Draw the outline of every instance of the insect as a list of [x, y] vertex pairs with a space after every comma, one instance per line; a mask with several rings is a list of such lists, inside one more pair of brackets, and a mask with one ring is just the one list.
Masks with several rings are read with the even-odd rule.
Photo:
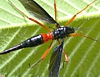
[[[52, 44], [53, 40], [57, 40], [59, 43], [59, 45], [55, 47], [54, 51], [53, 52], [50, 60], [49, 71], [49, 77], [58, 77], [58, 75], [60, 64], [62, 52], [64, 53], [65, 59], [67, 61], [68, 61], [67, 56], [64, 51], [63, 49], [64, 39], [67, 35], [67, 37], [72, 36], [82, 36], [86, 38], [93, 39], [91, 40], [98, 41], [92, 38], [81, 34], [75, 33], [76, 28], [70, 27], [68, 26], [70, 22], [71, 23], [77, 15], [83, 11], [89, 6], [96, 1], [97, 0], [95, 0], [89, 4], [84, 8], [80, 11], [75, 14], [65, 25], [66, 26], [60, 26], [56, 21], [56, 0], [54, 0], [54, 7], [55, 19], [52, 18], [42, 7], [33, 0], [19, 0], [26, 9], [30, 14], [38, 19], [39, 19], [44, 22], [50, 24], [54, 24], [56, 27], [57, 28], [52, 31], [50, 31], [48, 27], [45, 26], [36, 20], [26, 15], [21, 11], [14, 5], [13, 4], [11, 1], [9, 1], [11, 5], [13, 5], [16, 9], [17, 10], [22, 13], [22, 15], [29, 19], [30, 20], [36, 23], [41, 26], [49, 32], [47, 33], [45, 33], [39, 34], [35, 36], [33, 36], [27, 39], [19, 44], [12, 47], [8, 49], [3, 51], [4, 52], [0, 52], [0, 55], [8, 53], [12, 51], [13, 51], [24, 48], [37, 46], [42, 44], [50, 40], [52, 40], [49, 46], [45, 52], [39, 60], [33, 65], [30, 67], [34, 67], [36, 65], [45, 58], [49, 51]], [[61, 44], [59, 40], [59, 38], [61, 40]]]

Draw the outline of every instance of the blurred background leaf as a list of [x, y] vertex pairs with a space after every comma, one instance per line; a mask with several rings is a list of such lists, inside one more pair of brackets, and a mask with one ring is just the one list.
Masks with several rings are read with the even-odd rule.
[[[100, 41], [99, 43], [100, 35], [100, 27], [99, 29], [100, 21], [100, 4], [99, 0], [92, 4], [92, 5], [79, 15], [78, 15], [74, 21], [70, 23], [70, 26], [75, 27], [77, 27], [80, 23], [84, 22], [80, 27], [79, 31], [77, 31], [87, 36], [92, 37], [98, 40], [98, 42], [96, 42], [92, 40], [81, 37], [73, 37], [67, 38], [66, 36], [64, 47], [64, 49], [68, 55], [69, 61], [68, 63], [65, 63], [64, 67], [59, 73], [59, 77], [99, 77], [100, 75], [100, 63], [99, 65], [100, 59]], [[33, 68], [32, 69], [29, 67], [29, 63], [32, 64], [34, 64], [41, 56], [47, 48], [48, 47], [50, 42], [43, 44], [43, 45], [31, 48], [23, 49], [15, 51], [5, 55], [0, 55], [0, 75], [2, 75], [8, 77], [48, 77], [48, 68], [50, 56], [54, 48], [57, 44], [55, 40], [48, 55], [43, 61]], [[38, 25], [35, 24], [24, 17], [9, 4], [8, 0], [0, 0], [0, 52], [17, 44], [34, 35], [36, 35], [40, 33], [47, 33], [47, 31], [43, 28]], [[93, 1], [93, 0], [84, 1], [82, 0], [57, 0], [57, 16], [59, 24], [63, 25], [77, 12], [83, 8], [89, 3]], [[54, 19], [53, 3], [53, 0], [36, 0], [36, 2], [42, 6]], [[27, 12], [18, 0], [11, 0], [21, 11], [25, 12], [25, 14], [29, 15]], [[63, 56], [62, 58], [62, 61], [64, 60]], [[45, 26], [51, 26], [49, 25], [45, 24], [47, 25]], [[61, 67], [62, 65], [62, 63], [61, 62]]]

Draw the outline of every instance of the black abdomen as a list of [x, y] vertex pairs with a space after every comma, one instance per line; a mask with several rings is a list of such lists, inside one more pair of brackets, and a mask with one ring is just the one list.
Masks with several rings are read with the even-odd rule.
[[38, 36], [34, 36], [28, 39], [21, 43], [21, 44], [24, 48], [27, 47], [33, 47], [39, 45], [43, 43], [42, 36], [40, 35], [36, 35]]
[[34, 36], [26, 40], [21, 43], [10, 48], [2, 52], [0, 52], [0, 54], [3, 54], [8, 53], [12, 51], [13, 51], [24, 48], [29, 47], [33, 47], [39, 45], [43, 43], [42, 36], [40, 35], [36, 35], [38, 36]]

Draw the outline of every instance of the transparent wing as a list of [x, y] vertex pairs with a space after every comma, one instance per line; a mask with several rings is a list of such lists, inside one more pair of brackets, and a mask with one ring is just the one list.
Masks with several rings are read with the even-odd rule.
[[46, 23], [49, 24], [55, 24], [56, 22], [44, 9], [33, 0], [19, 0], [26, 9], [31, 15], [35, 17], [41, 21]]
[[54, 50], [51, 56], [49, 66], [49, 77], [58, 77], [58, 74], [61, 60], [63, 47], [63, 41], [62, 39], [62, 43], [54, 49]]

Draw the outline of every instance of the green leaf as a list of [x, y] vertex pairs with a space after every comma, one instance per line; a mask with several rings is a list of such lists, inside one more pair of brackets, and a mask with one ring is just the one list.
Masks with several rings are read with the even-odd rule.
[[[100, 27], [99, 29], [100, 21], [100, 2], [98, 1], [96, 1], [88, 8], [83, 12], [76, 17], [74, 21], [70, 23], [70, 26], [75, 27], [76, 27], [82, 23], [82, 24], [78, 30], [79, 34], [80, 33], [98, 40], [98, 42], [96, 42], [90, 39], [82, 37], [66, 37], [65, 40], [64, 49], [67, 54], [69, 61], [68, 63], [64, 63], [64, 67], [63, 69], [59, 71], [59, 77], [96, 77], [100, 76], [100, 63], [99, 65], [100, 59], [100, 41], [99, 43], [100, 37]], [[48, 47], [50, 42], [48, 42], [40, 46], [18, 50], [4, 55], [0, 55], [0, 75], [6, 76], [9, 77], [47, 77], [48, 75], [48, 69], [50, 57], [53, 50], [58, 43], [55, 40], [51, 48], [50, 52], [45, 59], [32, 69], [29, 67], [29, 63], [32, 64], [34, 64], [42, 55]], [[19, 43], [32, 36], [42, 33], [47, 33], [47, 31], [43, 28], [38, 25], [35, 24], [24, 17], [16, 10], [12, 7], [8, 1], [9, 0], [0, 0], [0, 52], [4, 51], [4, 50], [9, 48]], [[66, 25], [65, 24], [74, 14], [78, 12], [83, 8], [89, 3], [93, 1], [93, 0], [84, 1], [78, 0], [56, 0], [57, 8], [57, 15], [58, 23], [62, 25]], [[54, 18], [53, 1], [54, 0], [36, 0], [36, 2], [40, 5]], [[12, 0], [13, 4], [26, 14], [30, 16], [28, 13], [18, 0]], [[51, 25], [44, 24], [48, 27]], [[64, 59], [62, 56], [62, 62]], [[62, 67], [62, 63], [61, 62], [61, 65]]]

